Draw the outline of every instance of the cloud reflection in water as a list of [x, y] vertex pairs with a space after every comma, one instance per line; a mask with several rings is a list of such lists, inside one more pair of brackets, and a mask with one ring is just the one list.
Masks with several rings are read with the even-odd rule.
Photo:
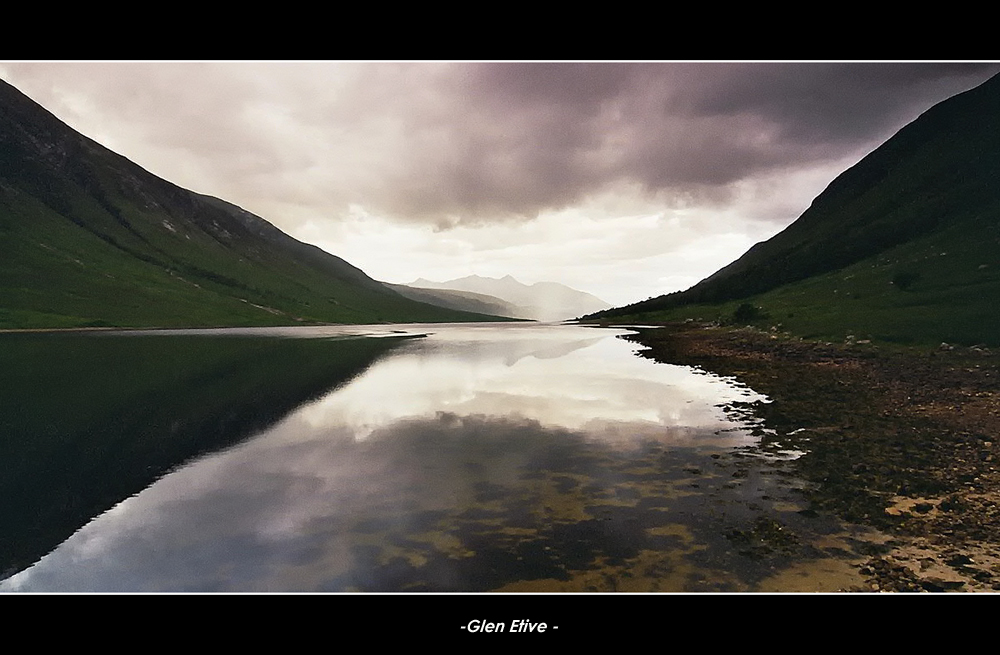
[[[595, 557], [630, 556], [655, 545], [653, 526], [633, 524], [661, 516], [647, 511], [656, 496], [670, 497], [673, 472], [665, 466], [670, 452], [697, 447], [717, 450], [750, 443], [753, 439], [726, 419], [719, 404], [763, 398], [724, 379], [634, 356], [634, 345], [614, 337], [623, 331], [563, 326], [441, 327], [400, 347], [349, 384], [300, 409], [253, 440], [180, 469], [91, 522], [34, 567], [0, 584], [1, 590], [151, 591], [488, 590], [519, 579], [565, 579]], [[597, 524], [595, 508], [614, 506], [631, 513], [618, 523]], [[566, 538], [574, 530], [590, 530], [588, 538]]]

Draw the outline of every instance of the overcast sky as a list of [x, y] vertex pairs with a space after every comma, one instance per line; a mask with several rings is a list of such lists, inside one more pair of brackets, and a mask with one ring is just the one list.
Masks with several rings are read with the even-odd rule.
[[501, 62], [308, 62], [0, 62], [0, 76], [76, 129], [172, 183], [236, 203], [296, 237], [319, 246], [386, 282], [410, 282], [419, 277], [440, 281], [475, 274], [497, 278], [509, 274], [526, 283], [555, 280], [620, 305], [691, 286], [790, 224], [831, 180], [933, 104], [976, 85], [1000, 71], [999, 63]]

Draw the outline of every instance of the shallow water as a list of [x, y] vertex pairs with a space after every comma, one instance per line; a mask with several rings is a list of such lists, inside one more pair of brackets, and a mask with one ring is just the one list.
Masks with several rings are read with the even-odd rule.
[[[0, 583], [2, 591], [654, 591], [747, 590], [774, 572], [784, 525], [801, 519], [794, 488], [779, 458], [760, 458], [753, 449], [761, 433], [749, 414], [735, 407], [767, 399], [729, 380], [687, 367], [656, 363], [636, 355], [636, 345], [619, 338], [627, 330], [538, 324], [486, 324], [219, 331], [167, 331], [90, 335], [91, 341], [142, 343], [234, 338], [287, 342], [286, 336], [308, 337], [330, 345], [330, 337], [422, 335], [417, 338], [353, 340], [386, 342], [341, 375], [276, 406], [279, 417], [253, 423], [223, 448], [177, 464], [106, 508], [30, 567]], [[229, 372], [177, 377], [187, 390], [210, 379], [253, 375], [229, 368]], [[253, 398], [267, 384], [257, 381]], [[287, 359], [293, 372], [303, 364]]]

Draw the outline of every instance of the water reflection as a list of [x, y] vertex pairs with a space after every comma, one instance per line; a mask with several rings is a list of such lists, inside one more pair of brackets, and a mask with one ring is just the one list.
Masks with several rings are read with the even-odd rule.
[[209, 333], [195, 337], [161, 333], [140, 339], [89, 333], [0, 334], [0, 511], [0, 573], [11, 574], [41, 557], [94, 517], [193, 457], [231, 446], [272, 425], [306, 401], [313, 400], [359, 373], [401, 339], [267, 339]]
[[615, 337], [623, 331], [566, 326], [418, 326], [429, 336], [405, 342], [348, 384], [299, 409], [250, 441], [177, 470], [94, 520], [35, 566], [1, 583], [1, 590], [152, 591], [448, 591], [610, 589], [640, 577], [647, 590], [685, 590], [706, 577], [695, 562], [707, 546], [699, 536], [700, 523], [743, 511], [734, 505], [707, 511], [717, 500], [690, 483], [694, 471], [704, 487], [736, 488], [729, 472], [711, 473], [712, 457], [755, 439], [726, 418], [719, 404], [760, 400], [755, 393], [718, 377], [633, 356], [634, 345]]
[[734, 444], [747, 443], [745, 432], [714, 434], [716, 430], [732, 427], [717, 406], [722, 403], [760, 398], [755, 393], [714, 376], [700, 375], [686, 367], [657, 365], [632, 355], [634, 346], [613, 337], [620, 331], [564, 326], [556, 328], [526, 327], [452, 329], [412, 343], [337, 394], [332, 394], [301, 412], [303, 419], [316, 426], [337, 425], [346, 427], [360, 441], [375, 429], [409, 417], [432, 416], [439, 411], [462, 415], [515, 416], [536, 420], [543, 426], [583, 431], [591, 439], [637, 441], [654, 438], [677, 446], [695, 436], [703, 442]]

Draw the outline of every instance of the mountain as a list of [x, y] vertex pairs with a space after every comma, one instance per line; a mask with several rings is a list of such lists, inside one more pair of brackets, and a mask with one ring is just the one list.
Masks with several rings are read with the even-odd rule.
[[405, 298], [342, 259], [290, 237], [260, 217], [222, 200], [191, 192], [162, 179], [72, 129], [10, 85], [0, 79], [0, 328], [104, 326], [185, 326], [293, 324], [303, 322], [357, 323], [482, 320], [491, 317], [445, 309]]
[[474, 312], [510, 318], [520, 318], [521, 311], [515, 306], [499, 298], [483, 294], [449, 289], [435, 289], [397, 284], [386, 284], [401, 295], [410, 299], [455, 310]]
[[507, 312], [499, 315], [541, 321], [558, 321], [571, 319], [610, 307], [610, 304], [590, 294], [553, 282], [541, 282], [526, 286], [509, 275], [499, 279], [473, 275], [440, 283], [419, 279], [407, 285], [414, 288], [468, 292], [497, 298], [508, 304]]
[[1000, 304], [995, 302], [1000, 286], [1000, 82], [1000, 75], [977, 87], [935, 105], [833, 181], [795, 222], [771, 239], [758, 244], [734, 262], [689, 289], [587, 317], [608, 320], [731, 316], [743, 304], [739, 319], [781, 324], [804, 334], [843, 338], [850, 334], [906, 342], [947, 341], [1000, 344]]

